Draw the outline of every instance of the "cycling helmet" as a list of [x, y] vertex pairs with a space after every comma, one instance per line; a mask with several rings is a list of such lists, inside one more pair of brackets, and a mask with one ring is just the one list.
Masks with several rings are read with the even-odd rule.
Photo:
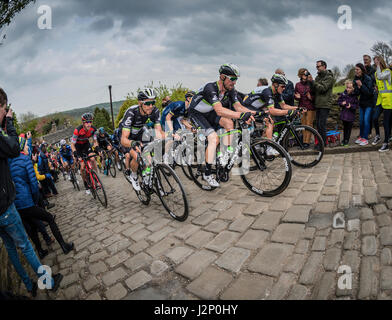
[[83, 122], [88, 121], [93, 121], [94, 117], [93, 114], [88, 112], [89, 113], [84, 113], [82, 116], [82, 120]]
[[62, 146], [66, 145], [66, 142], [63, 138], [60, 142], [60, 146]]
[[223, 74], [229, 76], [231, 76], [240, 77], [240, 73], [239, 69], [236, 65], [232, 64], [223, 64], [219, 69], [219, 74]]
[[185, 99], [190, 98], [188, 97], [193, 97], [196, 93], [193, 91], [188, 91], [185, 95]]
[[105, 132], [105, 131], [104, 127], [100, 127], [98, 130], [99, 134], [104, 134]]
[[274, 74], [271, 79], [272, 84], [273, 83], [276, 83], [284, 85], [287, 85], [288, 84], [288, 80], [287, 79], [284, 75], [278, 74]]
[[137, 97], [139, 101], [143, 101], [149, 99], [156, 99], [156, 94], [154, 90], [155, 89], [149, 88], [144, 88], [138, 92], [138, 97]]

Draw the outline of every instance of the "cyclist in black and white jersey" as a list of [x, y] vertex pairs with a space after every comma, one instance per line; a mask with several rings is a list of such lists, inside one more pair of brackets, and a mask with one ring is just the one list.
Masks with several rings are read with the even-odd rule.
[[[212, 186], [218, 188], [219, 184], [211, 173], [211, 169], [216, 151], [219, 141], [218, 135], [215, 131], [221, 126], [227, 131], [234, 129], [234, 125], [232, 119], [241, 119], [248, 122], [252, 115], [249, 109], [242, 106], [238, 99], [237, 92], [234, 87], [237, 80], [240, 75], [238, 67], [232, 64], [225, 64], [220, 67], [219, 72], [220, 76], [218, 81], [206, 84], [198, 90], [197, 94], [193, 96], [189, 109], [189, 115], [191, 120], [201, 129], [205, 129], [205, 134], [208, 140], [208, 146], [206, 152], [206, 168], [202, 178]], [[226, 145], [230, 146], [230, 138], [229, 134], [224, 142]], [[232, 106], [236, 111], [230, 110]]]
[[160, 113], [155, 104], [156, 95], [153, 89], [146, 88], [138, 92], [138, 104], [130, 107], [126, 111], [119, 125], [119, 133], [122, 135], [120, 139], [123, 153], [125, 154], [126, 159], [125, 163], [126, 169], [125, 173], [127, 177], [136, 191], [141, 191], [138, 180], [137, 173], [138, 166], [137, 159], [137, 152], [141, 152], [139, 147], [143, 146], [142, 142], [146, 127], [152, 125], [155, 129], [155, 137], [162, 140], [165, 136], [160, 124]]

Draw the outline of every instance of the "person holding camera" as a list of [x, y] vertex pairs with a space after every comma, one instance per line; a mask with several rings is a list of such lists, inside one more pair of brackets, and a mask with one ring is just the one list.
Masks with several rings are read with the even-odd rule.
[[8, 253], [8, 255], [16, 271], [25, 285], [28, 292], [35, 296], [38, 288], [37, 283], [32, 281], [20, 261], [18, 256], [17, 247], [19, 247], [30, 265], [38, 277], [44, 276], [50, 283], [52, 292], [57, 290], [63, 277], [60, 273], [51, 277], [42, 266], [29, 240], [21, 220], [21, 218], [15, 206], [14, 201], [16, 197], [16, 189], [11, 177], [11, 174], [8, 163], [8, 159], [18, 157], [20, 153], [20, 147], [17, 134], [13, 124], [12, 113], [12, 109], [6, 110], [8, 100], [5, 91], [0, 88], [0, 122], [1, 126], [0, 131], [0, 236]]
[[[304, 68], [298, 69], [298, 76], [300, 80], [295, 86], [295, 92], [294, 97], [299, 103], [299, 107], [307, 110], [308, 111], [302, 114], [301, 123], [308, 126], [313, 127], [313, 123], [316, 115], [314, 104], [314, 98], [311, 93], [312, 89], [313, 82], [310, 74], [308, 70]], [[304, 140], [304, 146], [309, 148], [311, 136], [311, 132], [306, 131], [303, 136]]]

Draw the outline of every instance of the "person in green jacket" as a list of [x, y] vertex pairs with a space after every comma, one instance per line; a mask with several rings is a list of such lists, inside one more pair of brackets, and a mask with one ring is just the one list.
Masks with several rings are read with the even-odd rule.
[[326, 127], [328, 115], [330, 110], [332, 106], [332, 91], [334, 83], [334, 78], [331, 70], [327, 70], [327, 64], [324, 60], [320, 60], [316, 62], [316, 66], [318, 73], [313, 84], [313, 92], [315, 97], [316, 119], [317, 125], [317, 129], [323, 139], [325, 145], [326, 143]]

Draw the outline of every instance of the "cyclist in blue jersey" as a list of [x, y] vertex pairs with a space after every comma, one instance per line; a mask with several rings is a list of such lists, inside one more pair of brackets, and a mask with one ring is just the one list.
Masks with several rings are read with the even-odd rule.
[[60, 153], [60, 159], [64, 169], [68, 172], [68, 179], [71, 180], [69, 169], [70, 166], [73, 166], [74, 161], [72, 153], [72, 150], [69, 144], [68, 146], [66, 142], [63, 138], [60, 142], [60, 150], [59, 155]]

